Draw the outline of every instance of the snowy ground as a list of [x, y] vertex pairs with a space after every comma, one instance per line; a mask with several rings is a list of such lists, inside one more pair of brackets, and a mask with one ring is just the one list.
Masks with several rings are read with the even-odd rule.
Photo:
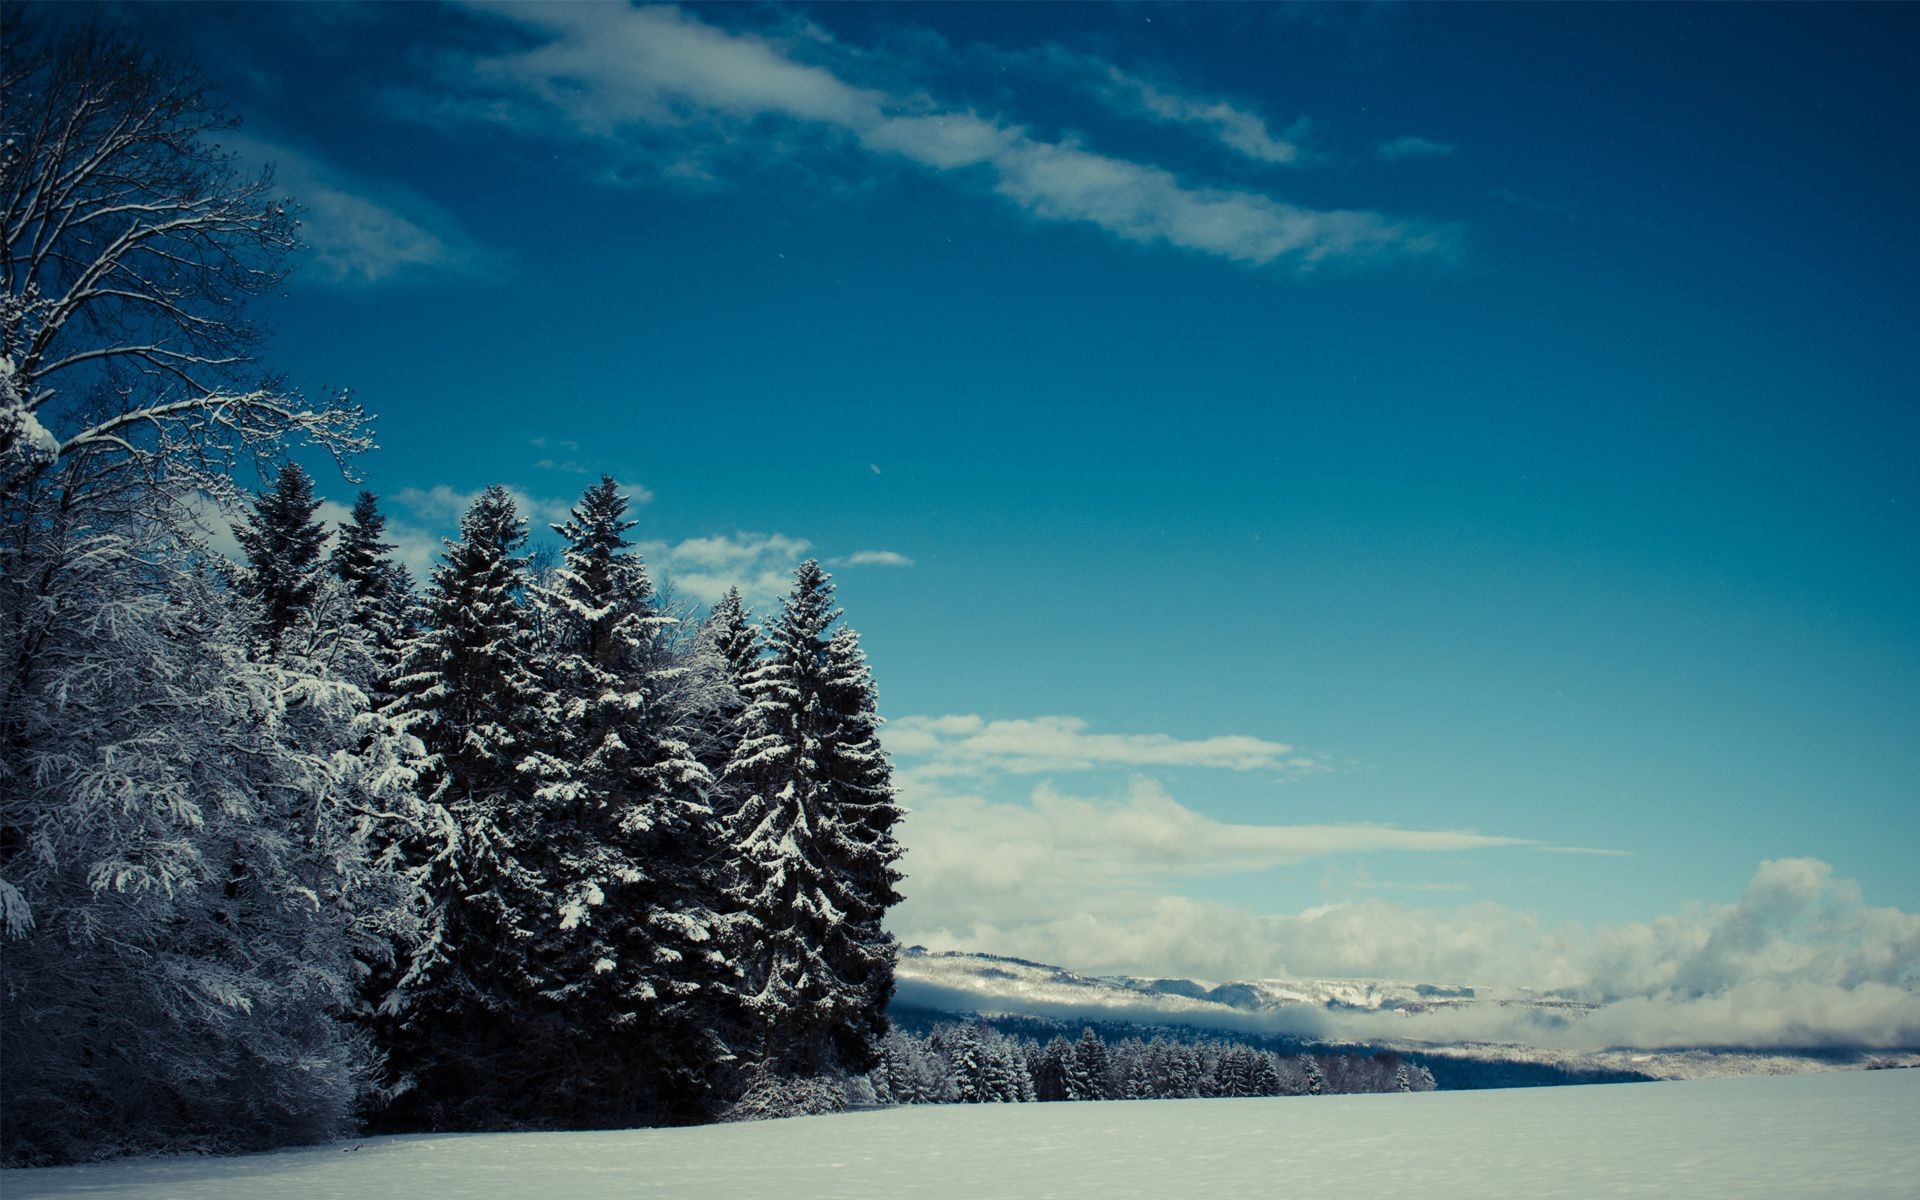
[[1278, 1195], [1293, 1197], [1676, 1197], [1912, 1197], [1920, 1193], [1920, 1070], [1521, 1090], [1282, 1099], [920, 1107], [732, 1126], [608, 1133], [445, 1136], [376, 1139], [318, 1149], [223, 1160], [172, 1159], [0, 1173], [0, 1192], [9, 1200], [55, 1197], [256, 1200], [399, 1197], [469, 1198], [473, 1200], [814, 1198], [1151, 1197]]

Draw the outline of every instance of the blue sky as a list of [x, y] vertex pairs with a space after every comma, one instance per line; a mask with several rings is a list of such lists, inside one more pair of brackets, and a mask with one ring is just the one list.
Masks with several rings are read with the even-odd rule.
[[1595, 944], [1708, 943], [1737, 898], [1767, 908], [1783, 946], [1874, 943], [1879, 979], [1911, 980], [1920, 950], [1920, 473], [1915, 473], [1918, 304], [1912, 7], [542, 6], [199, 6], [126, 9], [156, 40], [196, 55], [248, 121], [237, 146], [306, 203], [308, 256], [274, 315], [273, 362], [310, 390], [347, 385], [380, 417], [381, 450], [363, 465], [422, 564], [470, 492], [501, 480], [545, 520], [603, 469], [631, 487], [653, 564], [696, 599], [734, 580], [763, 598], [800, 555], [829, 559], [874, 663], [912, 817], [902, 937], [1106, 969], [1596, 977]]

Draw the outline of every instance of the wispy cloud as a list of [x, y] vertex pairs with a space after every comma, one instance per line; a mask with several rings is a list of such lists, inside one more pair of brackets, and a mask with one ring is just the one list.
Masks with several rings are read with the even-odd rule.
[[1044, 782], [1024, 801], [1006, 804], [971, 794], [919, 789], [912, 792], [905, 869], [914, 883], [914, 916], [937, 910], [945, 917], [1002, 918], [1014, 911], [1044, 912], [1119, 890], [1132, 891], [1169, 877], [1242, 874], [1331, 856], [1381, 852], [1458, 852], [1528, 844], [1525, 839], [1454, 830], [1418, 830], [1363, 823], [1272, 825], [1221, 822], [1179, 802], [1156, 780], [1135, 776], [1118, 797], [1072, 795]]
[[841, 567], [880, 566], [906, 568], [914, 565], [913, 559], [899, 552], [888, 550], [863, 550], [830, 560], [830, 565]]
[[1439, 157], [1453, 154], [1457, 148], [1454, 144], [1438, 141], [1415, 135], [1408, 135], [1379, 143], [1376, 149], [1377, 157], [1390, 162], [1408, 158]]
[[1157, 85], [1101, 60], [1081, 58], [1080, 62], [1101, 83], [1101, 92], [1119, 111], [1165, 123], [1188, 126], [1203, 132], [1228, 148], [1256, 162], [1275, 165], [1295, 164], [1301, 157], [1300, 140], [1310, 127], [1303, 117], [1276, 135], [1265, 120], [1246, 105], [1223, 99], [1194, 97], [1171, 85]]
[[1244, 771], [1300, 773], [1322, 769], [1319, 761], [1290, 745], [1247, 735], [1220, 735], [1187, 740], [1160, 733], [1131, 734], [1091, 732], [1086, 720], [1066, 715], [1019, 719], [989, 719], [970, 714], [941, 716], [904, 716], [890, 721], [883, 734], [889, 752], [915, 762], [915, 769], [928, 776], [997, 772], [1025, 774], [1105, 768], [1192, 767]]
[[251, 166], [273, 165], [276, 185], [305, 209], [299, 235], [308, 248], [306, 278], [338, 287], [369, 287], [395, 283], [430, 274], [491, 275], [502, 269], [499, 259], [478, 247], [448, 214], [415, 193], [398, 186], [358, 177], [314, 154], [283, 143], [235, 133], [227, 136], [223, 143]]
[[[864, 85], [804, 58], [809, 44], [725, 30], [672, 7], [580, 6], [501, 3], [483, 6], [537, 41], [530, 47], [452, 62], [446, 82], [459, 96], [433, 105], [440, 119], [462, 108], [471, 119], [591, 142], [619, 151], [662, 143], [697, 159], [710, 147], [766, 149], [766, 122], [775, 122], [801, 154], [819, 137], [986, 187], [1035, 219], [1088, 224], [1128, 241], [1169, 245], [1251, 266], [1287, 262], [1303, 267], [1327, 261], [1448, 254], [1457, 241], [1451, 228], [1364, 211], [1308, 209], [1253, 190], [1190, 185], [1158, 165], [1094, 151], [1074, 141], [1038, 137], [1018, 123], [913, 94]], [[1133, 99], [1160, 119], [1200, 122], [1245, 153], [1276, 162], [1293, 148], [1253, 117], [1220, 102], [1205, 104], [1141, 85]], [[675, 161], [680, 175], [709, 175], [711, 164], [682, 157]]]
[[[528, 445], [538, 451], [546, 452], [532, 463], [535, 469], [573, 475], [589, 475], [597, 473], [601, 469], [581, 461], [581, 443], [571, 439], [536, 436], [528, 440]], [[654, 497], [648, 489], [637, 485], [624, 489], [634, 503], [646, 503]]]

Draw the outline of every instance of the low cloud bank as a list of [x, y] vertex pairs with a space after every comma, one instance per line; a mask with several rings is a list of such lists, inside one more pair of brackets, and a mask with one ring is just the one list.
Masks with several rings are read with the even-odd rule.
[[[1146, 970], [1216, 980], [1260, 978], [1376, 978], [1473, 985], [1484, 990], [1475, 1005], [1409, 1014], [1294, 1006], [1263, 1013], [1174, 1016], [1145, 996], [1139, 1003], [1158, 1018], [1123, 1016], [1106, 1006], [1052, 1000], [1045, 1016], [1194, 1022], [1312, 1037], [1507, 1042], [1566, 1049], [1717, 1047], [1721, 1048], [1920, 1048], [1920, 915], [1865, 904], [1857, 886], [1814, 858], [1763, 861], [1737, 903], [1689, 907], [1651, 921], [1603, 927], [1546, 929], [1525, 913], [1487, 903], [1447, 909], [1415, 909], [1378, 899], [1319, 906], [1294, 915], [1264, 917], [1222, 904], [1169, 896], [1084, 902], [1079, 908], [1025, 923], [979, 923], [964, 929], [902, 928], [902, 937], [936, 948], [983, 949], [1062, 964], [1155, 964]], [[1593, 1009], [1544, 1008], [1489, 999], [1525, 987], [1596, 1005]]]

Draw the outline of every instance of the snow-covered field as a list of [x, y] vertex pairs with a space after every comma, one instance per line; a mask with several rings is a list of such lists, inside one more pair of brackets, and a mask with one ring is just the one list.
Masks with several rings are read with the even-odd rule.
[[625, 1132], [403, 1137], [233, 1159], [169, 1159], [0, 1173], [0, 1192], [10, 1200], [56, 1197], [240, 1200], [417, 1197], [523, 1200], [813, 1198], [1155, 1197], [1283, 1195], [1305, 1197], [1690, 1197], [1912, 1197], [1920, 1192], [1920, 1071], [1902, 1070], [1527, 1090], [1306, 1098], [918, 1107], [730, 1126]]

